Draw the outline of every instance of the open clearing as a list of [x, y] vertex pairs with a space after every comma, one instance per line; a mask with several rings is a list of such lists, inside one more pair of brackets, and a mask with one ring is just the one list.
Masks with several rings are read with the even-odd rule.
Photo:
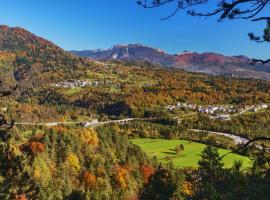
[[[203, 150], [206, 146], [205, 144], [197, 143], [184, 140], [177, 140], [155, 139], [151, 139], [141, 138], [139, 139], [131, 139], [132, 143], [140, 146], [148, 155], [153, 157], [156, 156], [159, 161], [163, 163], [167, 163], [172, 161], [175, 167], [180, 167], [178, 168], [187, 167], [198, 167], [198, 162], [200, 159], [200, 155]], [[247, 157], [236, 154], [230, 154], [223, 158], [224, 167], [231, 167], [236, 160], [241, 160], [243, 163], [243, 167], [246, 168], [251, 167], [252, 161]], [[175, 147], [181, 144], [184, 144], [184, 149], [178, 157], [176, 154]], [[220, 156], [229, 152], [229, 150], [219, 149]]]

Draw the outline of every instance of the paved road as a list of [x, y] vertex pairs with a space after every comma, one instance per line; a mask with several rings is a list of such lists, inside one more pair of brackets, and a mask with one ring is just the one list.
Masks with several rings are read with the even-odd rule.
[[[218, 132], [204, 130], [196, 129], [189, 129], [190, 131], [199, 132], [207, 132], [209, 134], [224, 136], [230, 138], [234, 140], [232, 141], [234, 141], [236, 145], [243, 145], [249, 142], [249, 140], [245, 138], [235, 135], [226, 133]], [[255, 147], [259, 149], [263, 149], [263, 146], [255, 144]], [[270, 148], [264, 148], [268, 151], [270, 151]]]
[[95, 126], [99, 126], [107, 124], [118, 124], [116, 123], [120, 124], [125, 123], [136, 120], [138, 120], [141, 118], [126, 118], [128, 119], [116, 120], [112, 120], [103, 122], [99, 122], [93, 125]]
[[[114, 120], [110, 120], [102, 122], [90, 122], [86, 121], [80, 122], [48, 122], [40, 123], [42, 122], [36, 123], [20, 122], [16, 122], [15, 125], [20, 125], [39, 126], [46, 126], [50, 127], [60, 125], [66, 125], [87, 124], [89, 124], [84, 126], [87, 127], [95, 127], [104, 125], [109, 124], [121, 124], [136, 120], [148, 120], [150, 119], [138, 118], [126, 118], [128, 119]], [[244, 144], [248, 142], [249, 140], [245, 138], [231, 134], [219, 132], [209, 131], [205, 130], [193, 129], [189, 129], [190, 131], [199, 132], [206, 132], [210, 134], [218, 135], [227, 137], [233, 139], [233, 141], [237, 144]]]
[[231, 115], [232, 116], [237, 116], [242, 114], [246, 112], [251, 110], [251, 108], [247, 108], [249, 109], [246, 109], [238, 113]]
[[138, 120], [141, 118], [126, 118], [128, 119], [116, 120], [111, 120], [103, 122], [96, 122], [96, 123], [89, 121], [91, 122], [86, 121], [80, 122], [47, 122], [41, 123], [42, 122], [35, 123], [21, 122], [17, 122], [13, 123], [16, 125], [20, 125], [41, 126], [49, 126], [65, 125], [80, 124], [84, 124], [89, 123], [89, 127], [92, 126], [94, 127], [103, 125], [108, 124], [113, 124], [120, 123], [118, 124], [130, 122], [131, 121]]
[[[20, 122], [16, 122], [15, 125], [21, 125], [40, 126], [46, 126], [50, 127], [60, 125], [68, 125], [85, 124], [89, 124], [84, 126], [89, 127], [95, 127], [104, 125], [109, 124], [121, 124], [136, 120], [146, 120], [148, 119], [138, 118], [126, 118], [128, 119], [114, 120], [110, 120], [102, 122], [90, 122], [86, 121], [80, 122], [52, 122], [36, 123]], [[248, 142], [249, 140], [245, 138], [238, 136], [226, 133], [210, 131], [195, 129], [188, 129], [195, 132], [206, 132], [210, 134], [218, 135], [227, 137], [233, 139], [233, 141], [237, 144], [244, 144]]]
[[80, 124], [84, 122], [45, 122], [43, 123], [39, 122], [35, 123], [21, 122], [16, 122], [13, 124], [18, 125], [24, 125], [37, 126], [35, 125], [42, 126], [52, 126], [72, 124]]
[[[87, 121], [81, 122], [55, 122], [37, 123], [29, 123], [25, 122], [17, 123], [13, 123], [16, 125], [29, 125], [34, 126], [38, 125], [41, 126], [48, 126], [48, 127], [60, 125], [79, 124], [84, 124], [88, 123], [90, 124], [86, 127], [95, 127], [104, 125], [109, 124], [122, 124], [136, 120], [152, 120], [149, 118], [129, 118], [125, 119], [117, 120], [112, 120], [101, 122], [95, 122], [97, 123], [91, 122], [85, 122]], [[240, 145], [246, 144], [249, 140], [245, 138], [235, 135], [226, 133], [211, 131], [196, 129], [189, 129], [190, 131], [199, 132], [206, 132], [209, 134], [224, 136], [232, 139], [235, 143], [235, 144]], [[259, 148], [263, 148], [261, 146], [257, 145], [255, 145]]]
[[223, 120], [227, 121], [231, 120], [231, 117], [237, 116], [243, 114], [248, 111], [252, 109], [251, 108], [247, 108], [249, 109], [246, 109], [238, 113], [225, 115], [215, 116], [210, 115], [210, 119], [220, 119], [221, 116], [228, 116], [223, 119]]
[[199, 132], [208, 132], [206, 133], [216, 135], [223, 136], [233, 139], [233, 140], [237, 145], [240, 144], [240, 145], [245, 144], [248, 142], [249, 142], [249, 140], [245, 138], [235, 135], [226, 133], [211, 131], [196, 129], [189, 129], [190, 131]]

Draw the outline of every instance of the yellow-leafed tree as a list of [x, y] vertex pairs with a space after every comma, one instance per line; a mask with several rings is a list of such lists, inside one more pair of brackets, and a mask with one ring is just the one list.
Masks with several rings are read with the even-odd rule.
[[68, 155], [67, 160], [68, 163], [71, 167], [73, 171], [78, 172], [80, 170], [81, 166], [80, 167], [80, 162], [77, 156], [73, 154], [69, 154], [71, 155]]
[[80, 131], [79, 129], [79, 134], [83, 141], [87, 144], [91, 145], [93, 147], [97, 147], [98, 145], [99, 140], [97, 134], [97, 132], [93, 129], [81, 129]]

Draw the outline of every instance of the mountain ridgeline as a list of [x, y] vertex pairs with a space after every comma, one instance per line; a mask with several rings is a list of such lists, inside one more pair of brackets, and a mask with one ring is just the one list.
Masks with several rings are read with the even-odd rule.
[[245, 56], [225, 56], [220, 54], [214, 53], [205, 53], [189, 52], [185, 51], [179, 54], [170, 54], [165, 52], [161, 50], [139, 44], [131, 44], [127, 45], [117, 45], [109, 49], [86, 50], [84, 51], [69, 51], [77, 56], [89, 58], [96, 60], [112, 60], [135, 61], [143, 61], [150, 62], [154, 64], [158, 64], [166, 68], [170, 68], [183, 69], [187, 71], [195, 72], [199, 72], [206, 73], [212, 75], [223, 75], [235, 77], [246, 78], [250, 78], [270, 80], [270, 65], [262, 65], [258, 64], [254, 66], [249, 65], [251, 59]]
[[[180, 101], [186, 101], [198, 104], [254, 104], [270, 102], [270, 82], [263, 80], [240, 79], [223, 76], [215, 76], [184, 71], [178, 66], [183, 66], [190, 71], [208, 72], [214, 74], [225, 74], [226, 70], [231, 69], [236, 74], [235, 69], [243, 77], [268, 78], [267, 66], [256, 66], [256, 71], [248, 65], [249, 59], [243, 56], [233, 57], [226, 57], [221, 55], [210, 53], [203, 54], [186, 52], [180, 55], [171, 55], [159, 50], [138, 44], [125, 46], [116, 46], [109, 50], [101, 50], [91, 51], [95, 60], [72, 55], [51, 42], [37, 36], [22, 28], [16, 27], [0, 26], [0, 96], [11, 97], [17, 102], [21, 103], [36, 102], [40, 105], [45, 105], [65, 106], [86, 109], [92, 109], [92, 112], [104, 113], [110, 115], [122, 115], [140, 117], [152, 115], [158, 115], [157, 110], [163, 111], [165, 106], [169, 104], [174, 104]], [[35, 121], [44, 116], [44, 113], [30, 118]], [[240, 63], [241, 67], [236, 68], [232, 63]], [[131, 62], [132, 60], [149, 62]], [[161, 63], [157, 66], [150, 63]], [[81, 56], [86, 57], [87, 52]], [[164, 69], [162, 66], [169, 66]], [[177, 69], [172, 69], [173, 65]], [[29, 109], [29, 114], [33, 112]], [[192, 65], [188, 63], [197, 63]]]

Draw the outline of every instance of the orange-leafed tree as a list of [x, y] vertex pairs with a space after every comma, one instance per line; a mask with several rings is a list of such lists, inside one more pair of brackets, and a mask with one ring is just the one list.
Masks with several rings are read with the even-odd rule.
[[92, 172], [86, 171], [83, 173], [82, 181], [84, 185], [87, 189], [94, 189], [96, 185], [96, 176], [91, 173]]
[[120, 188], [124, 189], [128, 187], [128, 176], [129, 172], [126, 167], [118, 165], [116, 165], [115, 168], [115, 176], [117, 184]]
[[28, 197], [27, 199], [26, 194], [16, 194], [14, 198], [14, 200], [28, 200]]
[[53, 131], [54, 130], [58, 133], [65, 133], [69, 130], [65, 127], [60, 125], [53, 127]]
[[36, 154], [44, 152], [45, 148], [44, 144], [39, 142], [32, 141], [31, 143], [30, 141], [29, 148], [30, 146], [30, 150], [32, 154], [32, 155], [36, 155]]
[[154, 174], [155, 170], [152, 166], [148, 165], [145, 165], [141, 166], [141, 173], [143, 177], [144, 182], [146, 185], [149, 181], [149, 178]]

